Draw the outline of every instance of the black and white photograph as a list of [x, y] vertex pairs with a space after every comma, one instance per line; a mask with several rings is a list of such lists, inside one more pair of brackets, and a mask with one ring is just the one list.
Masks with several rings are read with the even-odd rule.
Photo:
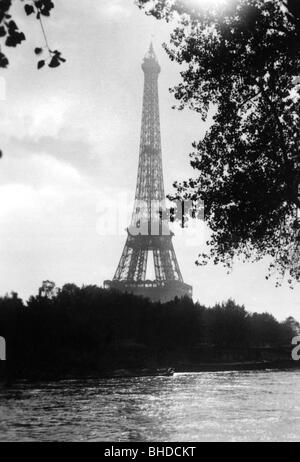
[[277, 442], [300, 442], [300, 0], [0, 0], [0, 443], [99, 443], [98, 456], [143, 460], [148, 457], [200, 457], [200, 443]]

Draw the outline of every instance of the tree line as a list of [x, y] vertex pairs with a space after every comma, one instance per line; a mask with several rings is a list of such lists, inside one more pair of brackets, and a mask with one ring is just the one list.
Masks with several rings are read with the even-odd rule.
[[281, 348], [291, 344], [291, 340], [299, 331], [299, 324], [291, 317], [280, 323], [269, 313], [250, 313], [232, 300], [208, 308], [188, 298], [176, 299], [167, 303], [153, 302], [142, 297], [105, 290], [96, 286], [88, 286], [78, 287], [74, 284], [66, 284], [60, 290], [48, 281], [41, 287], [38, 295], [32, 297], [25, 303], [14, 293], [0, 298], [0, 336], [6, 337], [8, 364], [14, 374], [22, 376], [32, 375], [37, 376], [50, 373], [64, 374], [101, 372], [121, 367], [154, 367], [195, 362], [221, 360], [223, 351], [238, 351], [241, 359], [253, 359], [253, 352], [262, 348]]

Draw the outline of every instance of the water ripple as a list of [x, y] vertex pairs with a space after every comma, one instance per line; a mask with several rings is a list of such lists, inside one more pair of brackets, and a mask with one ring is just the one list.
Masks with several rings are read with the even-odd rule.
[[300, 436], [300, 371], [294, 372], [284, 371], [278, 372], [268, 371], [266, 372], [233, 372], [186, 374], [177, 374], [173, 377], [156, 377], [96, 380], [67, 380], [59, 382], [40, 384], [19, 383], [10, 389], [0, 388], [0, 441], [181, 441], [298, 441]]

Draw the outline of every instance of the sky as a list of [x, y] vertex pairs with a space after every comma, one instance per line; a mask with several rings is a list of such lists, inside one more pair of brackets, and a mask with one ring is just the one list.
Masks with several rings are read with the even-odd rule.
[[[59, 287], [68, 282], [103, 285], [104, 279], [112, 279], [124, 247], [136, 182], [142, 105], [143, 80], [142, 61], [152, 39], [162, 68], [159, 85], [165, 191], [171, 194], [173, 181], [194, 176], [188, 155], [192, 151], [191, 142], [202, 139], [211, 121], [203, 122], [199, 115], [189, 110], [181, 111], [173, 110], [174, 100], [168, 89], [180, 81], [180, 68], [169, 60], [161, 45], [168, 40], [171, 26], [147, 16], [134, 5], [134, 0], [87, 0], [83, 2], [79, 0], [57, 0], [52, 17], [44, 21], [51, 48], [61, 50], [68, 62], [57, 69], [36, 69], [35, 47], [43, 45], [43, 38], [38, 22], [24, 15], [22, 2], [14, 2], [14, 13], [27, 38], [21, 47], [9, 51], [10, 69], [0, 71], [0, 147], [4, 154], [0, 166], [0, 295], [16, 290], [25, 300], [32, 294], [36, 294], [43, 280], [52, 279]], [[299, 319], [300, 287], [291, 290], [285, 282], [281, 288], [275, 288], [276, 278], [266, 281], [267, 261], [256, 264], [236, 263], [230, 275], [222, 266], [196, 267], [195, 262], [204, 245], [208, 232], [200, 222], [188, 230], [175, 229], [174, 245], [184, 279], [194, 287], [194, 299], [208, 306], [232, 298], [252, 312], [272, 312], [280, 321], [291, 315]]]

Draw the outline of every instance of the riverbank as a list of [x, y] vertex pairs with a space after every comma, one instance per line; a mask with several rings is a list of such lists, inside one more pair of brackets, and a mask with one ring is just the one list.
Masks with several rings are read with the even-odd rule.
[[1, 374], [12, 379], [46, 380], [50, 378], [65, 377], [111, 376], [114, 372], [122, 369], [129, 371], [161, 369], [170, 367], [176, 371], [188, 372], [240, 370], [261, 370], [269, 368], [285, 369], [295, 367], [291, 360], [292, 340], [300, 330], [300, 325], [291, 317], [280, 323], [270, 314], [248, 313], [244, 307], [236, 304], [233, 300], [208, 308], [187, 298], [177, 299], [165, 304], [152, 302], [141, 297], [101, 289], [93, 286], [79, 288], [69, 283], [49, 297], [39, 296], [31, 297], [26, 305], [15, 296], [0, 298], [0, 335], [6, 340], [6, 372]]
[[204, 363], [196, 365], [183, 366], [176, 369], [176, 372], [186, 373], [207, 372], [213, 372], [236, 371], [246, 371], [265, 370], [269, 369], [274, 370], [283, 370], [300, 369], [300, 361], [286, 360], [276, 360], [272, 361], [253, 361], [218, 363]]
[[170, 376], [174, 375], [166, 371], [171, 370], [175, 373], [225, 372], [244, 371], [251, 371], [278, 370], [283, 371], [296, 370], [300, 370], [300, 361], [284, 360], [275, 360], [273, 361], [251, 361], [202, 363], [181, 365], [176, 367], [149, 369], [142, 368], [138, 369], [132, 369], [128, 368], [120, 369], [92, 370], [77, 370], [69, 371], [64, 373], [52, 370], [47, 372], [43, 371], [32, 370], [22, 374], [15, 375], [5, 362], [0, 360], [0, 383], [14, 382], [16, 380], [25, 380], [34, 382], [39, 381], [46, 381], [50, 380], [56, 381], [72, 379], [83, 379], [89, 378], [99, 379], [104, 378], [108, 379], [115, 378], [148, 377], [155, 376]]

